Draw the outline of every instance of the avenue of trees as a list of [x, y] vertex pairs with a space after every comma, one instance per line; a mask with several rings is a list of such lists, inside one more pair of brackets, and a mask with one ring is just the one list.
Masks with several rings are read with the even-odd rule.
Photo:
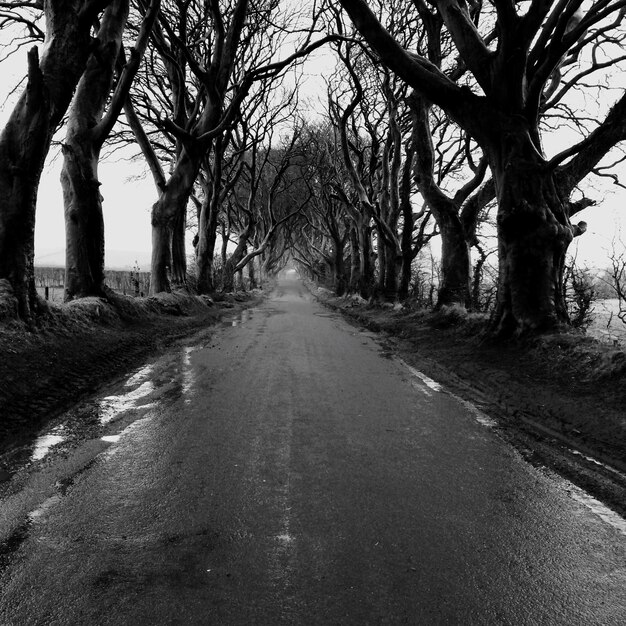
[[[61, 143], [66, 231], [66, 299], [107, 295], [104, 270], [105, 235], [98, 166], [103, 150], [132, 150], [144, 159], [153, 177], [151, 294], [185, 288], [204, 294], [231, 289], [244, 270], [250, 285], [292, 260], [312, 276], [330, 282], [336, 293], [403, 301], [416, 289], [433, 240], [441, 241], [441, 258], [429, 262], [438, 272], [431, 304], [479, 309], [493, 302], [492, 330], [505, 336], [550, 329], [571, 323], [565, 281], [573, 275], [565, 257], [574, 237], [584, 236], [587, 225], [575, 217], [584, 209], [601, 210], [601, 198], [588, 189], [597, 177], [615, 181], [623, 156], [619, 145], [626, 139], [625, 23], [626, 0], [353, 0], [296, 2], [271, 0], [0, 0], [1, 64], [26, 54], [29, 66], [20, 95], [0, 136], [0, 295], [27, 321], [40, 312], [33, 266], [37, 192], [44, 164], [54, 142]], [[321, 50], [334, 61], [323, 70], [315, 115], [300, 93], [308, 58]], [[486, 297], [480, 280], [496, 264], [495, 290]], [[186, 245], [188, 230], [193, 232], [193, 250]]]

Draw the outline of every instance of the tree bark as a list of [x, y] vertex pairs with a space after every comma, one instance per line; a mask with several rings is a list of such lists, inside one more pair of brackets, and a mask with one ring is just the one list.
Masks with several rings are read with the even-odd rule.
[[26, 88], [0, 136], [0, 191], [3, 201], [0, 211], [0, 278], [8, 281], [16, 301], [18, 317], [28, 321], [37, 309], [37, 297], [34, 279], [34, 237], [36, 196], [42, 170], [51, 139], [51, 105], [43, 74], [39, 67], [37, 49], [33, 48], [29, 53], [29, 74]]
[[[70, 112], [65, 142], [62, 147], [64, 160], [61, 176], [63, 193], [66, 231], [66, 259], [65, 300], [89, 296], [104, 296], [105, 235], [98, 167], [101, 148], [109, 132], [101, 124], [111, 87], [129, 9], [129, 0], [115, 0], [106, 10], [103, 16], [93, 52], [78, 86]], [[117, 118], [119, 109], [113, 115]]]
[[497, 308], [493, 320], [496, 332], [505, 335], [547, 331], [569, 322], [562, 287], [562, 273], [567, 249], [573, 238], [584, 232], [586, 225], [582, 222], [576, 226], [570, 223], [568, 195], [560, 191], [554, 173], [546, 170], [544, 159], [538, 154], [528, 137], [517, 137], [508, 151], [491, 159], [498, 199], [499, 276]]
[[236, 247], [231, 256], [225, 262], [223, 266], [223, 277], [222, 292], [230, 292], [234, 291], [235, 283], [235, 274], [242, 269], [237, 267], [246, 255], [248, 240], [254, 228], [253, 222], [249, 222], [243, 232], [239, 235], [239, 239]]
[[438, 290], [437, 307], [459, 304], [464, 307], [470, 306], [470, 288], [471, 272], [470, 247], [466, 239], [464, 230], [457, 213], [440, 213], [437, 218], [442, 242], [442, 254], [441, 263], [442, 279]]
[[435, 153], [432, 140], [429, 115], [431, 105], [415, 93], [408, 100], [411, 112], [413, 127], [413, 137], [415, 144], [415, 178], [421, 194], [428, 204], [439, 227], [442, 240], [442, 276], [438, 291], [437, 307], [459, 304], [464, 307], [470, 305], [470, 282], [471, 272], [470, 251], [464, 227], [459, 215], [461, 206], [455, 200], [447, 196], [438, 185], [434, 173]]
[[[181, 256], [184, 256], [184, 237], [181, 243], [180, 235], [181, 221], [184, 217], [189, 198], [200, 167], [200, 159], [197, 155], [189, 153], [187, 149], [183, 149], [162, 193], [152, 208], [152, 242], [153, 248], [152, 255], [150, 293], [171, 292], [172, 279], [175, 284], [184, 284], [185, 279]], [[172, 257], [174, 236], [175, 230], [178, 234], [176, 241], [177, 247], [177, 265], [174, 269]]]
[[97, 174], [98, 156], [90, 150], [90, 141], [85, 145], [77, 135], [72, 135], [72, 131], [68, 131], [68, 140], [63, 147], [64, 162], [61, 177], [65, 211], [66, 247], [65, 300], [90, 296], [104, 296], [104, 261], [105, 247], [104, 224], [102, 209], [102, 198]]
[[186, 202], [184, 207], [176, 213], [173, 220], [172, 239], [172, 266], [171, 281], [173, 286], [177, 288], [184, 288], [187, 283], [187, 268], [186, 245], [186, 227], [187, 205]]
[[215, 288], [213, 277], [213, 260], [217, 235], [218, 215], [217, 209], [209, 196], [205, 198], [202, 204], [198, 226], [198, 245], [196, 251], [196, 260], [198, 284], [198, 292], [201, 294], [210, 294]]
[[255, 269], [255, 262], [253, 258], [248, 265], [248, 273], [249, 287], [251, 290], [257, 288], [257, 285]]
[[343, 246], [339, 245], [335, 241], [334, 252], [334, 261], [335, 281], [334, 290], [336, 296], [342, 296], [345, 294], [346, 290], [345, 263], [343, 253]]
[[386, 300], [392, 302], [398, 298], [399, 282], [398, 283], [399, 274], [402, 268], [402, 256], [398, 257], [393, 249], [385, 245], [384, 251], [385, 259], [385, 277], [383, 285], [383, 293]]
[[364, 220], [363, 224], [358, 227], [357, 231], [359, 247], [360, 278], [358, 287], [361, 297], [368, 299], [372, 294], [372, 290], [374, 275], [374, 268], [371, 257], [372, 253], [371, 238], [370, 229], [368, 223]]
[[358, 236], [355, 225], [351, 228], [349, 237], [351, 258], [350, 261], [350, 272], [349, 287], [348, 289], [350, 293], [359, 293], [359, 286], [361, 282], [361, 256]]

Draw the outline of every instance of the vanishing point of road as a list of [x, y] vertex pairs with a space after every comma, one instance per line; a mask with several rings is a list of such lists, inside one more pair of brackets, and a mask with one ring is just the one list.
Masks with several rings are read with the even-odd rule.
[[480, 412], [381, 347], [374, 335], [356, 328], [315, 302], [298, 280], [286, 281], [261, 305], [195, 337], [146, 364], [125, 381], [76, 407], [32, 444], [29, 460], [16, 474], [0, 500], [0, 625], [5, 626], [55, 625], [196, 625], [535, 624], [626, 625], [626, 522], [550, 471], [527, 463]]

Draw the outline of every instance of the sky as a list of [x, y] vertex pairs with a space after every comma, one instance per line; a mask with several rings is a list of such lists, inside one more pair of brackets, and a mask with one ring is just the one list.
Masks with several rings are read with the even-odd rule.
[[[116, 154], [115, 159], [102, 160], [99, 167], [106, 239], [105, 264], [111, 268], [131, 268], [138, 264], [141, 270], [149, 270], [151, 250], [150, 210], [157, 197], [153, 179], [146, 165], [136, 160], [122, 159]], [[53, 148], [45, 166], [38, 195], [35, 236], [35, 261], [37, 265], [59, 265], [64, 263], [65, 236], [63, 202], [60, 180], [62, 161], [59, 148]], [[0, 64], [0, 103], [4, 101], [7, 93], [23, 77], [25, 52], [21, 57], [9, 62], [10, 68]], [[305, 97], [318, 97], [321, 74], [317, 66], [328, 67], [323, 53], [317, 53], [313, 60], [304, 84]], [[4, 124], [11, 111], [11, 103], [16, 101], [14, 96], [0, 110], [0, 126]], [[192, 232], [188, 238], [188, 252], [192, 251], [191, 240], [193, 236]]]
[[[133, 267], [136, 261], [142, 271], [149, 270], [151, 244], [150, 213], [152, 204], [157, 200], [155, 184], [147, 168], [140, 163], [122, 160], [117, 162], [104, 162], [100, 164], [99, 170], [105, 227], [106, 247], [105, 265], [112, 267]], [[55, 159], [49, 159], [42, 178], [38, 198], [35, 237], [36, 261], [38, 265], [58, 264], [64, 260], [65, 236], [63, 201], [60, 183], [61, 158], [58, 154]]]
[[[101, 162], [99, 171], [102, 188], [106, 241], [106, 264], [110, 267], [132, 267], [137, 263], [143, 271], [148, 269], [151, 249], [150, 210], [157, 197], [153, 181], [144, 164], [127, 160]], [[598, 206], [587, 209], [574, 219], [588, 222], [588, 232], [576, 239], [570, 250], [576, 253], [579, 264], [594, 267], [605, 267], [613, 240], [626, 239], [626, 189], [607, 185], [597, 191], [590, 192], [590, 196], [598, 200]], [[62, 159], [56, 150], [48, 160], [43, 174], [38, 197], [35, 242], [37, 264], [58, 264], [63, 262], [65, 242], [62, 194], [59, 179]], [[26, 49], [10, 60], [0, 64], [0, 104], [24, 74]], [[309, 75], [306, 90], [309, 94], [319, 93], [321, 68], [328, 69], [328, 57], [318, 54], [317, 60], [313, 61], [306, 70]], [[12, 97], [0, 109], [0, 126], [4, 124], [16, 98]]]

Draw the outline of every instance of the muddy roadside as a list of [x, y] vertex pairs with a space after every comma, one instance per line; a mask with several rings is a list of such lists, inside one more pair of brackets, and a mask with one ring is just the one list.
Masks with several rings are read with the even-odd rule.
[[355, 324], [381, 334], [382, 341], [389, 346], [389, 352], [442, 385], [450, 392], [471, 403], [495, 422], [498, 434], [515, 446], [522, 456], [542, 470], [555, 472], [590, 493], [622, 516], [626, 516], [626, 355], [622, 348], [606, 346], [577, 333], [548, 335], [531, 341], [502, 343], [493, 341], [485, 331], [485, 319], [452, 311], [437, 316], [387, 305], [373, 305], [358, 298], [337, 298], [330, 291], [309, 285], [310, 292], [324, 305], [343, 314]]
[[152, 299], [119, 299], [111, 304], [95, 298], [70, 306], [53, 307], [35, 330], [27, 330], [19, 323], [0, 324], [0, 455], [33, 439], [38, 431], [72, 405], [106, 385], [124, 377], [147, 358], [163, 352], [176, 341], [218, 323], [221, 319], [262, 302], [264, 292], [254, 291], [216, 300], [180, 294], [168, 294]]

